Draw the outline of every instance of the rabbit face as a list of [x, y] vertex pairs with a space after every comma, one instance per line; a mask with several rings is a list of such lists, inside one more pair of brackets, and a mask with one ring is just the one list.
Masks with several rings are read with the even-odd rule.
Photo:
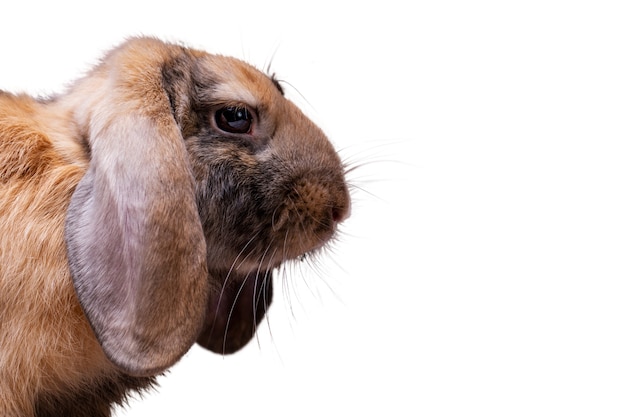
[[341, 161], [325, 135], [294, 105], [283, 96], [283, 90], [277, 82], [244, 63], [229, 57], [206, 56], [185, 68], [178, 60], [177, 78], [186, 73], [187, 80], [178, 83], [170, 78], [169, 86], [182, 85], [168, 91], [173, 110], [185, 141], [195, 182], [197, 204], [207, 247], [207, 262], [209, 273], [223, 284], [218, 294], [210, 296], [204, 327], [197, 342], [215, 352], [228, 353], [236, 351], [246, 344], [254, 334], [272, 299], [271, 269], [286, 261], [323, 247], [332, 237], [339, 223], [348, 215], [350, 202]]
[[332, 238], [339, 223], [348, 215], [350, 202], [341, 161], [325, 135], [296, 106], [285, 98], [277, 81], [239, 60], [147, 39], [136, 39], [109, 54], [100, 65], [60, 102], [67, 104], [84, 138], [90, 157], [88, 169], [76, 188], [68, 210], [66, 233], [70, 269], [79, 300], [108, 357], [126, 372], [136, 375], [152, 375], [172, 364], [195, 341], [218, 353], [236, 352], [249, 341], [272, 300], [271, 270], [285, 261], [319, 249]]
[[[184, 118], [178, 117], [196, 182], [197, 203], [207, 243], [209, 268], [222, 269], [236, 268], [253, 271], [273, 268], [281, 263], [322, 247], [334, 234], [337, 226], [348, 214], [350, 204], [341, 161], [325, 135], [292, 103], [283, 96], [283, 91], [277, 82], [244, 63], [232, 58], [211, 56], [198, 61], [191, 71], [191, 91], [185, 92], [190, 98]], [[180, 99], [171, 102], [186, 102]]]

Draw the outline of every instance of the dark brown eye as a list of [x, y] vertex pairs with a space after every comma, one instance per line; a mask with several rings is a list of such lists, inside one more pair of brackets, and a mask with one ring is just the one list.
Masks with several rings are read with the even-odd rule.
[[252, 125], [252, 114], [247, 108], [243, 107], [230, 106], [218, 110], [215, 114], [215, 119], [217, 127], [225, 132], [239, 134], [249, 133]]

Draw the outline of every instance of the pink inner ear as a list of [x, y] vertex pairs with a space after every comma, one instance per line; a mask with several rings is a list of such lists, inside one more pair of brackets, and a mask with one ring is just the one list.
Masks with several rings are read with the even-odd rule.
[[159, 122], [131, 113], [105, 124], [106, 128], [92, 130], [92, 153], [89, 167], [72, 196], [66, 220], [66, 239], [70, 269], [80, 303], [107, 357], [125, 372], [137, 376], [149, 376], [160, 372], [175, 363], [193, 344], [202, 326], [209, 285], [206, 263], [206, 245], [195, 200], [194, 185], [182, 137], [169, 113]]
[[271, 303], [273, 294], [272, 273], [270, 271], [263, 273], [251, 273], [247, 275], [238, 275], [231, 272], [228, 276], [220, 294], [213, 294], [210, 298], [207, 308], [207, 314], [203, 330], [198, 338], [197, 343], [215, 353], [226, 354], [234, 353], [244, 347], [253, 337], [259, 324], [265, 315]]

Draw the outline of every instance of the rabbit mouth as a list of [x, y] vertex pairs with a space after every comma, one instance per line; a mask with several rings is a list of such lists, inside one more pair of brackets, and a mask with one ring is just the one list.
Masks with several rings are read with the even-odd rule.
[[342, 182], [328, 183], [301, 180], [292, 185], [280, 199], [280, 203], [272, 210], [265, 208], [255, 215], [251, 215], [250, 211], [245, 211], [217, 236], [208, 232], [205, 237], [210, 241], [208, 246], [215, 249], [209, 252], [209, 265], [224, 268], [232, 268], [240, 272], [249, 271], [269, 270], [279, 266], [286, 261], [298, 259], [321, 249], [327, 245], [334, 237], [340, 224], [349, 216], [350, 210], [349, 196]]
[[272, 217], [272, 231], [275, 236], [275, 240], [282, 243], [282, 260], [295, 259], [324, 247], [336, 233], [339, 224], [349, 216], [350, 209], [349, 198], [342, 183], [331, 184], [317, 181], [305, 180], [300, 180], [295, 182], [280, 208], [275, 211]]

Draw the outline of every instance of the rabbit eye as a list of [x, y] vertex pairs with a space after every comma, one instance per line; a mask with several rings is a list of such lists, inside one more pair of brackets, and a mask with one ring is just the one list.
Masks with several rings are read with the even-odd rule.
[[253, 119], [250, 111], [245, 107], [228, 106], [219, 110], [215, 114], [215, 120], [218, 128], [226, 132], [238, 134], [249, 133], [251, 128]]

